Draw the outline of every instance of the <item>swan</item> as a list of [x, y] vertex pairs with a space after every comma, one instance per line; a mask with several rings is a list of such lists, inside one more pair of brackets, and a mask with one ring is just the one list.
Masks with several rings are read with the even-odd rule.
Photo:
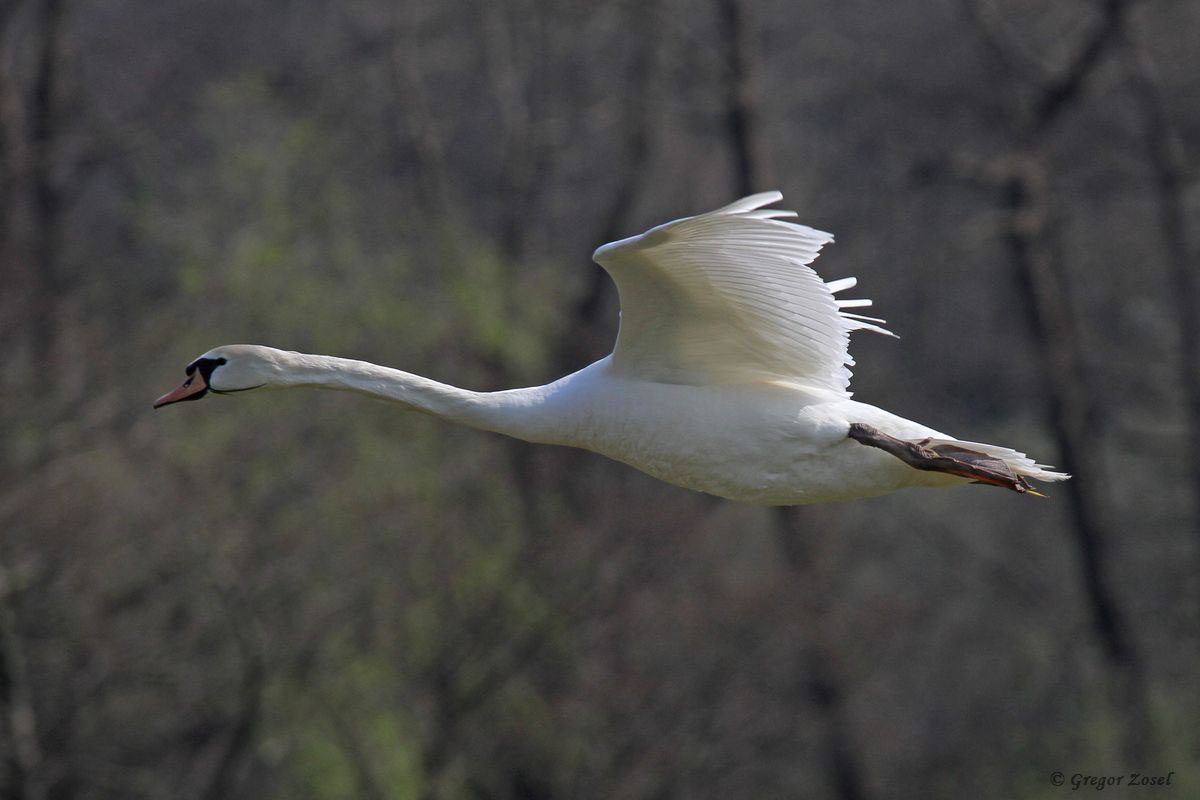
[[846, 310], [870, 306], [871, 300], [834, 297], [857, 284], [853, 277], [824, 282], [809, 265], [833, 235], [787, 220], [796, 213], [766, 207], [783, 199], [779, 191], [752, 195], [709, 213], [683, 218], [598, 248], [592, 256], [617, 284], [621, 307], [619, 332], [612, 354], [548, 385], [491, 392], [469, 391], [406, 372], [361, 361], [241, 344], [214, 348], [189, 363], [184, 384], [156, 400], [155, 407], [263, 388], [315, 387], [360, 393], [462, 424], [534, 442], [582, 448], [628, 464], [668, 483], [742, 502], [776, 507], [878, 495], [907, 487], [946, 487], [976, 482], [1041, 496], [1028, 481], [1059, 481], [1070, 477], [1006, 447], [962, 441], [850, 397], [849, 333], [860, 329], [890, 336], [883, 320]]

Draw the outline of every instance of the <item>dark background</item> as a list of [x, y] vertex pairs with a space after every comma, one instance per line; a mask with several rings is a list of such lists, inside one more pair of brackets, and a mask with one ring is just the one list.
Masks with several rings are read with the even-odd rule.
[[[1165, 0], [772, 1], [317, 0], [0, 0], [0, 796], [15, 798], [1057, 798], [1070, 791], [1070, 775], [1174, 772], [1171, 785], [1136, 796], [1199, 796], [1200, 324], [1197, 289], [1200, 3]], [[732, 504], [671, 487], [593, 455], [509, 441], [354, 397], [314, 392], [266, 393], [150, 411], [191, 359], [218, 343], [251, 342], [372, 360], [479, 390], [546, 382], [608, 353], [616, 329], [616, 292], [588, 256], [596, 244], [776, 186], [806, 222], [840, 236], [816, 264], [827, 280], [853, 274], [901, 340], [857, 335], [857, 397], [968, 439], [1013, 445], [1077, 475], [1041, 500], [983, 487], [928, 491], [784, 512]]]

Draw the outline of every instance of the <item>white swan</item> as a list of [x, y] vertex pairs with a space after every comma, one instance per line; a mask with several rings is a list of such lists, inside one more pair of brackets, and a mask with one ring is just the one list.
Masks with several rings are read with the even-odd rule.
[[961, 441], [849, 397], [849, 332], [864, 329], [890, 335], [878, 320], [842, 310], [870, 305], [869, 300], [836, 300], [834, 294], [855, 285], [853, 277], [824, 283], [809, 265], [832, 235], [779, 219], [795, 213], [762, 208], [783, 198], [778, 191], [751, 196], [709, 213], [664, 224], [645, 233], [600, 247], [593, 257], [616, 281], [623, 310], [614, 353], [581, 370], [544, 386], [493, 392], [472, 392], [401, 371], [364, 362], [249, 345], [222, 346], [205, 353], [186, 367], [186, 383], [155, 401], [156, 406], [258, 388], [307, 386], [358, 392], [461, 423], [530, 441], [584, 448], [621, 461], [669, 483], [739, 501], [768, 505], [790, 505], [876, 495], [909, 486], [948, 486], [977, 481], [1035, 494], [1026, 479], [1057, 481], [1068, 477], [1007, 448]]

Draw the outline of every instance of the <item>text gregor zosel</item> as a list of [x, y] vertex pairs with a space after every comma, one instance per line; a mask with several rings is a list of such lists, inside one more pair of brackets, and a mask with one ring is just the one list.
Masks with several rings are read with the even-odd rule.
[[[1093, 775], [1078, 773], [1072, 775], [1069, 782], [1073, 791], [1083, 788], [1088, 788], [1101, 791], [1109, 787], [1147, 787], [1170, 786], [1174, 772], [1170, 771], [1164, 775], [1153, 775], [1137, 772], [1131, 772], [1113, 775]], [[1061, 786], [1067, 782], [1066, 777], [1062, 772], [1056, 771], [1051, 776], [1052, 785]]]

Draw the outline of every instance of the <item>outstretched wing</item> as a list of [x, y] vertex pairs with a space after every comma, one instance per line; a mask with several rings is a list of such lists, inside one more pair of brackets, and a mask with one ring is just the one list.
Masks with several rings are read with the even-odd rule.
[[621, 300], [621, 322], [613, 359], [614, 368], [627, 375], [658, 382], [698, 385], [787, 380], [846, 392], [850, 377], [849, 332], [866, 328], [888, 335], [880, 320], [849, 313], [841, 309], [871, 305], [869, 300], [836, 300], [835, 293], [855, 286], [854, 277], [825, 283], [809, 265], [833, 235], [780, 219], [796, 213], [762, 208], [783, 198], [779, 191], [755, 194], [712, 212], [667, 223], [645, 233], [600, 247], [592, 257], [615, 279]]

